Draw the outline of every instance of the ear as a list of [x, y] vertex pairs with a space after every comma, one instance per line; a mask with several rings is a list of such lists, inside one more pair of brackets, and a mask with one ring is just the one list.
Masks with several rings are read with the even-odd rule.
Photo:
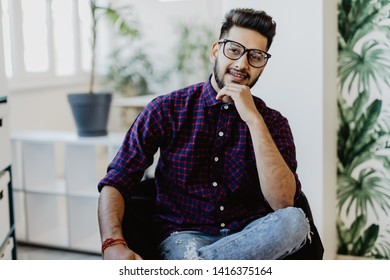
[[215, 63], [216, 59], [218, 55], [219, 50], [219, 46], [218, 42], [214, 42], [211, 47], [210, 52], [210, 61], [213, 63]]

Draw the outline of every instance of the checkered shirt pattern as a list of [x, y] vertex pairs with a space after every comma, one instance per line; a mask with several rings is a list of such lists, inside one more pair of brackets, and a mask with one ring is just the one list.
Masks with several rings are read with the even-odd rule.
[[[127, 132], [122, 145], [113, 161], [109, 164], [107, 173], [98, 186], [99, 191], [106, 185], [116, 187], [126, 199], [133, 186], [139, 182], [143, 175], [145, 169], [153, 163], [153, 156], [159, 148], [160, 155], [155, 174], [157, 193], [157, 210], [156, 221], [161, 227], [161, 241], [174, 231], [189, 230], [197, 230], [211, 234], [218, 234], [223, 227], [234, 232], [238, 231], [254, 220], [267, 214], [272, 210], [262, 194], [259, 181], [251, 137], [248, 127], [240, 118], [234, 104], [225, 104], [215, 99], [216, 93], [209, 81], [207, 81], [157, 97], [145, 107]], [[277, 111], [269, 108], [259, 97], [253, 97], [257, 108], [263, 117], [277, 147], [296, 178], [297, 197], [300, 193], [301, 187], [296, 171], [297, 167], [293, 137], [287, 119]]]

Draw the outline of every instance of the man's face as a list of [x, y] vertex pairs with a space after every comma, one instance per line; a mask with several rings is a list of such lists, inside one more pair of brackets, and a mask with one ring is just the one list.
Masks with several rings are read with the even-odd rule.
[[[214, 69], [211, 82], [215, 90], [219, 91], [221, 89], [227, 84], [232, 83], [236, 83], [246, 85], [251, 88], [255, 85], [265, 67], [260, 68], [256, 68], [250, 65], [247, 58], [248, 53], [245, 53], [242, 57], [237, 60], [232, 60], [226, 57], [223, 53], [223, 44], [214, 43], [211, 50], [210, 59], [214, 64]], [[249, 29], [233, 26], [230, 30], [226, 38], [221, 38], [232, 40], [241, 44], [248, 49], [258, 49], [263, 51], [267, 51], [267, 38], [255, 31]]]

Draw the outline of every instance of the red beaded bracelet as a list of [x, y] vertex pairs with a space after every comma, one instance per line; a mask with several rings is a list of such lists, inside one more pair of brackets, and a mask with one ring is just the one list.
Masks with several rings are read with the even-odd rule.
[[116, 239], [110, 238], [108, 238], [103, 242], [101, 252], [102, 250], [102, 254], [104, 254], [105, 249], [112, 246], [119, 244], [122, 244], [127, 246], [127, 244], [125, 240], [121, 238]]

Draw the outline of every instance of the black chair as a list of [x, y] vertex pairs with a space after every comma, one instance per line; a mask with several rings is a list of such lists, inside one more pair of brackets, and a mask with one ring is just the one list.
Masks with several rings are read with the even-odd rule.
[[[130, 201], [125, 202], [125, 213], [123, 221], [123, 233], [129, 247], [145, 259], [152, 260], [161, 259], [157, 249], [157, 230], [154, 226], [153, 220], [153, 216], [156, 210], [155, 198], [156, 196], [154, 179], [148, 179], [139, 183], [135, 188], [133, 193], [130, 198]], [[311, 243], [309, 239], [304, 246], [295, 253], [287, 257], [288, 260], [319, 260], [323, 259], [324, 248], [320, 237], [314, 222], [310, 207], [306, 196], [302, 193], [295, 206], [300, 208], [305, 212], [310, 224], [311, 232]]]
[[122, 226], [124, 237], [128, 245], [128, 247], [140, 255], [143, 259], [152, 260], [161, 259], [157, 250], [158, 245], [157, 238], [157, 230], [153, 221], [153, 217], [156, 210], [156, 204], [155, 200], [156, 194], [154, 179], [146, 179], [135, 186], [133, 193], [129, 199], [131, 201], [125, 201], [125, 211]]
[[294, 206], [302, 209], [305, 213], [309, 221], [310, 227], [311, 240], [307, 240], [306, 244], [299, 250], [293, 254], [289, 255], [284, 259], [291, 260], [323, 260], [324, 248], [320, 236], [316, 227], [314, 221], [309, 203], [305, 195], [302, 191], [301, 194]]

